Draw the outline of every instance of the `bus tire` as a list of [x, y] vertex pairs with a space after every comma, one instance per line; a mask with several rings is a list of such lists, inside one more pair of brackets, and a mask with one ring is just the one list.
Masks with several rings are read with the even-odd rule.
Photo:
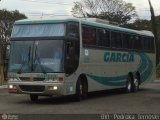
[[76, 96], [76, 101], [81, 101], [82, 99], [86, 99], [88, 94], [88, 87], [87, 82], [80, 77], [80, 79], [79, 77], [77, 82], [76, 89], [76, 93], [75, 98]]
[[138, 75], [136, 74], [133, 81], [133, 92], [137, 92], [139, 89], [139, 80], [140, 82]]
[[30, 94], [30, 99], [33, 103], [34, 102], [38, 101], [38, 95]]
[[130, 74], [128, 74], [126, 85], [126, 93], [130, 93], [132, 90], [132, 83], [133, 79], [132, 81], [132, 75]]

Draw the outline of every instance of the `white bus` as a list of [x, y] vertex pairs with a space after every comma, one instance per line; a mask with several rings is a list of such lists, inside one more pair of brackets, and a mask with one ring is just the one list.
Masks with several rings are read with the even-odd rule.
[[32, 101], [38, 100], [38, 96], [52, 96], [75, 95], [76, 99], [80, 100], [87, 97], [88, 92], [96, 91], [119, 88], [125, 88], [127, 92], [135, 92], [139, 90], [139, 85], [155, 79], [155, 61], [156, 55], [155, 50], [154, 37], [151, 32], [139, 31], [124, 28], [108, 24], [108, 23], [102, 20], [93, 19], [63, 18], [52, 19], [28, 20], [30, 19], [16, 21], [13, 28], [11, 37], [10, 60], [8, 78], [9, 76], [8, 89], [9, 93], [29, 94]]

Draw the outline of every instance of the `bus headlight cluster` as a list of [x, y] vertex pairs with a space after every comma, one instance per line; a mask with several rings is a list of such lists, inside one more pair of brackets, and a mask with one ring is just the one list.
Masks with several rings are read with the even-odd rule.
[[8, 92], [11, 93], [17, 93], [17, 89], [16, 85], [9, 84], [8, 87]]
[[53, 86], [53, 90], [58, 90], [58, 87], [57, 86]]
[[9, 89], [13, 89], [13, 85], [9, 85]]
[[50, 85], [49, 90], [52, 90], [57, 91], [58, 90], [58, 86], [51, 86]]
[[14, 85], [10, 84], [9, 87], [9, 89], [16, 89], [18, 88]]

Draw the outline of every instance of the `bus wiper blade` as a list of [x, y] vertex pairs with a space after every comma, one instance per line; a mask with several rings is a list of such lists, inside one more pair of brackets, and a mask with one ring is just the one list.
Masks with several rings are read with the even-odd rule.
[[38, 61], [40, 68], [45, 75], [46, 73], [46, 72], [44, 68], [41, 64], [40, 59], [37, 53], [37, 44], [36, 46], [35, 53], [35, 57], [34, 62], [35, 64], [36, 59]]

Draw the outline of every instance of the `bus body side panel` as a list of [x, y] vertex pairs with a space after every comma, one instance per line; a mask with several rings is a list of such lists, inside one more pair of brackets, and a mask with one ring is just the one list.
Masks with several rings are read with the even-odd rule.
[[119, 88], [125, 87], [127, 78], [129, 72], [132, 72], [135, 77], [136, 72], [139, 72], [141, 76], [141, 82], [142, 84], [152, 80], [155, 78], [155, 55], [150, 53], [136, 52], [130, 52], [107, 50], [100, 50], [96, 49], [84, 48], [82, 51], [83, 56], [81, 59], [82, 62], [79, 67], [81, 67], [77, 70], [80, 75], [80, 70], [81, 72], [81, 73], [86, 75], [87, 76], [88, 84], [89, 91], [94, 91], [110, 89]]

